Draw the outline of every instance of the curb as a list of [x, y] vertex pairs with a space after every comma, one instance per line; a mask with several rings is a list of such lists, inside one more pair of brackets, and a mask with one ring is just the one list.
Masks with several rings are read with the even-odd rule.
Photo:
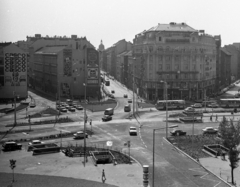
[[232, 187], [234, 186], [228, 183], [228, 182], [224, 180], [220, 177], [213, 173], [213, 172], [206, 168], [199, 162], [186, 153], [181, 150], [175, 146], [164, 137], [162, 138], [170, 145], [171, 145], [177, 150], [183, 154], [196, 163], [202, 167], [207, 171], [215, 176], [219, 179], [226, 184], [231, 187]]

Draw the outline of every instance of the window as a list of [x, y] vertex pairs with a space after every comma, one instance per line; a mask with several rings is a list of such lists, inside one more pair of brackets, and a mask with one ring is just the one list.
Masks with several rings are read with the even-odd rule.
[[162, 63], [163, 58], [162, 55], [159, 55], [158, 58], [158, 62], [161, 63]]
[[196, 70], [196, 64], [193, 64], [193, 70]]
[[150, 64], [149, 66], [149, 70], [152, 71], [153, 69], [153, 64]]
[[0, 75], [4, 75], [4, 67], [0, 67]]
[[4, 63], [3, 57], [0, 57], [0, 65], [3, 65]]
[[179, 64], [175, 64], [175, 70], [179, 70]]
[[185, 63], [184, 68], [185, 70], [189, 70], [189, 66], [188, 63]]
[[166, 70], [170, 70], [171, 68], [170, 69], [170, 64], [166, 64]]
[[189, 76], [187, 75], [189, 74], [185, 74], [184, 77], [186, 79], [188, 79]]
[[162, 41], [162, 37], [159, 37], [159, 41]]
[[175, 58], [174, 61], [176, 62], [180, 62], [180, 57], [181, 56], [177, 55], [173, 58]]
[[171, 56], [168, 55], [166, 56], [165, 57], [166, 62], [170, 62], [171, 60]]
[[158, 70], [162, 70], [162, 64], [160, 64], [159, 63]]

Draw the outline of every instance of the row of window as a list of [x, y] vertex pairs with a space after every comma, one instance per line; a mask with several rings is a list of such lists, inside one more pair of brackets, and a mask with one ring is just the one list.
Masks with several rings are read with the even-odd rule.
[[[174, 60], [175, 62], [179, 62], [183, 61], [188, 62], [195, 62], [206, 61], [207, 58], [210, 58], [208, 57], [206, 57], [202, 55], [192, 55], [194, 56], [186, 55], [173, 55], [175, 56], [169, 55], [158, 55], [155, 59], [155, 60], [159, 62], [163, 62], [165, 60], [167, 62], [173, 61]], [[154, 57], [155, 56], [151, 55], [149, 57], [149, 62], [152, 63], [154, 61]], [[211, 58], [211, 59], [212, 60], [214, 57]]]
[[[196, 75], [198, 74], [167, 74], [163, 75], [159, 74], [157, 79], [159, 80], [172, 79], [190, 79], [194, 80], [194, 79], [196, 80], [198, 76]], [[154, 76], [154, 75], [153, 73], [149, 73], [149, 79], [153, 80]]]
[[[181, 69], [181, 67], [185, 70], [186, 71], [190, 70], [190, 65], [185, 63], [186, 64], [181, 65], [183, 66], [178, 65], [180, 64], [176, 64], [172, 66], [170, 65], [172, 64], [167, 64], [166, 63], [165, 68], [164, 68], [163, 64], [159, 64], [157, 69], [160, 70], [166, 70], [171, 71], [169, 70], [177, 71]], [[192, 71], [196, 71], [197, 69], [197, 68], [196, 64], [193, 64], [191, 69]], [[153, 64], [149, 64], [149, 71], [152, 71], [156, 68], [153, 68]], [[202, 67], [201, 65], [200, 67]]]

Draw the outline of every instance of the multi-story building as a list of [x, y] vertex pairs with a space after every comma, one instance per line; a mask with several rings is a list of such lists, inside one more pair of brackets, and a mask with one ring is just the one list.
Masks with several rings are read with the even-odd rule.
[[219, 81], [219, 82], [220, 88], [219, 86], [219, 91], [225, 87], [227, 87], [230, 83], [231, 85], [231, 53], [227, 51], [228, 50], [224, 47], [222, 48], [221, 49], [221, 58], [220, 63], [221, 61], [220, 68], [220, 76], [221, 74]]
[[27, 80], [27, 53], [22, 50], [14, 44], [13, 45], [10, 41], [9, 43], [0, 43], [0, 99], [9, 100], [13, 100], [14, 98], [15, 97], [21, 99], [25, 99], [28, 97]]
[[176, 23], [172, 22], [169, 24], [159, 24], [156, 26], [142, 32], [135, 36], [133, 47], [133, 56], [137, 59], [134, 61], [136, 64], [135, 77], [135, 81], [139, 89], [139, 93], [143, 96], [151, 100], [159, 99], [163, 99], [164, 91], [163, 83], [160, 80], [167, 82], [168, 92], [168, 99], [204, 99], [206, 95], [210, 95], [215, 92], [216, 70], [216, 42], [214, 37], [205, 33], [204, 30], [199, 30], [194, 29], [185, 23]]
[[227, 51], [231, 53], [231, 82], [233, 82], [238, 79], [240, 79], [240, 50], [234, 45], [225, 45], [224, 47]]
[[87, 83], [87, 87], [86, 92], [88, 97], [100, 97], [100, 78], [99, 59], [98, 52], [94, 49], [93, 45], [84, 38], [77, 38], [76, 36], [72, 36], [70, 40], [68, 37], [68, 40], [65, 38], [61, 40], [61, 38], [49, 39], [44, 39], [36, 40], [31, 46], [29, 51], [30, 57], [30, 71], [29, 75], [30, 85], [34, 88], [45, 93], [52, 95], [56, 94], [61, 97], [74, 98], [83, 98], [85, 93], [84, 83]]
[[107, 62], [106, 60], [107, 66], [107, 72], [114, 77], [116, 77], [117, 66], [116, 65], [117, 59], [117, 55], [124, 52], [124, 51], [128, 51], [131, 50], [132, 46], [132, 43], [130, 42], [128, 42], [124, 39], [123, 39], [114, 44], [110, 48], [106, 49], [107, 57]]
[[102, 42], [102, 41], [101, 39], [101, 44], [100, 44], [98, 49], [99, 53], [99, 65], [101, 69], [104, 69], [103, 65], [103, 61], [104, 57], [105, 48]]

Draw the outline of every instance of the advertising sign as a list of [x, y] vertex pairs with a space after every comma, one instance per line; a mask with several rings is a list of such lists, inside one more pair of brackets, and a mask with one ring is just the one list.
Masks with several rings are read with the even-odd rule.
[[87, 83], [88, 85], [97, 86], [99, 85], [100, 74], [99, 65], [99, 56], [98, 51], [92, 48], [87, 48]]

